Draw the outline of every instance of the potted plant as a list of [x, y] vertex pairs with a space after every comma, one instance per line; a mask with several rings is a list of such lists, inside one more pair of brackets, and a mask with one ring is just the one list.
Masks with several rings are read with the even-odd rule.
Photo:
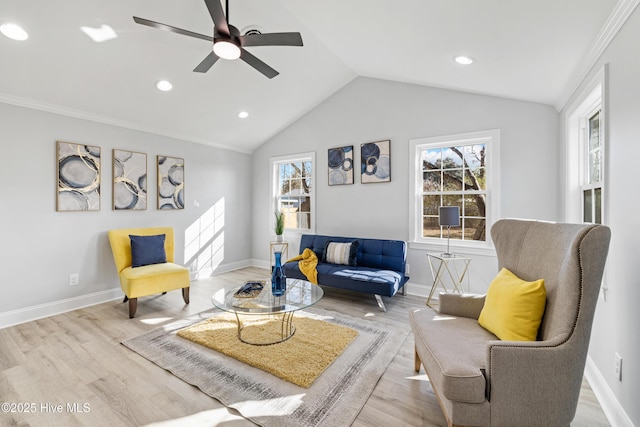
[[274, 230], [276, 235], [276, 241], [281, 242], [283, 239], [284, 225], [284, 215], [282, 212], [278, 211], [276, 212], [275, 213], [275, 226]]

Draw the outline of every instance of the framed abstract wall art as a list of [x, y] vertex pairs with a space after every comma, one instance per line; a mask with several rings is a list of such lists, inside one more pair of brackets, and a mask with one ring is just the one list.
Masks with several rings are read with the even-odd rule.
[[147, 210], [147, 155], [144, 153], [115, 149], [113, 149], [113, 210]]
[[158, 209], [164, 210], [179, 209], [184, 209], [184, 159], [158, 155], [157, 160], [158, 194], [157, 203]]
[[345, 147], [332, 148], [328, 150], [328, 186], [352, 184], [354, 183], [354, 165], [353, 146], [343, 146]]
[[57, 162], [57, 188], [56, 211], [100, 211], [101, 158], [101, 147], [58, 141], [57, 142], [56, 158]]
[[391, 182], [390, 163], [390, 140], [383, 141], [361, 144], [361, 180], [362, 184], [371, 183]]

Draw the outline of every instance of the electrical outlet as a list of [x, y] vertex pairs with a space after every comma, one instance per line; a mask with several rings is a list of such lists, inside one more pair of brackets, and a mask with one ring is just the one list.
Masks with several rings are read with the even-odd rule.
[[79, 273], [69, 274], [69, 286], [75, 286], [79, 285]]
[[410, 275], [410, 267], [409, 263], [406, 263], [405, 274], [406, 276]]
[[622, 379], [622, 357], [617, 353], [615, 353], [614, 362], [614, 372], [616, 377], [620, 382]]

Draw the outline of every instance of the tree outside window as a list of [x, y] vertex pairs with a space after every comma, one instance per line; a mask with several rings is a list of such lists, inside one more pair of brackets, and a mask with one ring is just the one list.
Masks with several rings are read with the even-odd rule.
[[487, 213], [486, 208], [487, 186], [487, 170], [486, 165], [487, 143], [473, 143], [475, 144], [434, 147], [426, 147], [421, 150], [422, 184], [422, 238], [442, 238], [443, 228], [438, 225], [438, 206], [459, 206], [461, 214], [461, 227], [452, 227], [451, 232], [451, 239], [486, 241], [486, 233]]

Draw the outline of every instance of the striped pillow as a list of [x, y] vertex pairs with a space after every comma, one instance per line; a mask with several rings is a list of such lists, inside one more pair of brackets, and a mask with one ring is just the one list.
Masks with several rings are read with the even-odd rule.
[[355, 241], [347, 243], [341, 243], [330, 241], [328, 241], [325, 246], [323, 256], [323, 262], [334, 264], [356, 266], [356, 260], [357, 250], [359, 243]]

